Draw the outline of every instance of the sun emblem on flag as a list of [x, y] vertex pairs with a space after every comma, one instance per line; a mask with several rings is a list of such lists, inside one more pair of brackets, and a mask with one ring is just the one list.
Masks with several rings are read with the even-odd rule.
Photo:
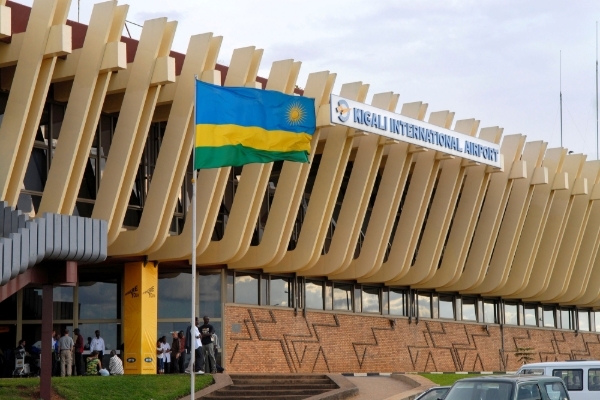
[[287, 111], [287, 122], [291, 125], [298, 125], [300, 124], [305, 120], [306, 112], [303, 106], [298, 102], [293, 102], [288, 106]]

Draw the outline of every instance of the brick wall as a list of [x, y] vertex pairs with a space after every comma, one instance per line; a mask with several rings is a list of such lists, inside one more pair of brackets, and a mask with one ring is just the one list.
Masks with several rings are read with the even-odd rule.
[[294, 310], [243, 306], [227, 304], [225, 308], [225, 321], [224, 330], [227, 341], [225, 357], [227, 361], [228, 372], [269, 372], [274, 373], [305, 372], [365, 372], [484, 371], [517, 370], [520, 364], [514, 355], [517, 347], [534, 348], [535, 361], [553, 361], [575, 359], [600, 359], [600, 336], [594, 333], [579, 333], [555, 330], [505, 326], [503, 336], [499, 325], [489, 325], [487, 331], [484, 324], [471, 324], [425, 320], [409, 323], [407, 318], [399, 318], [342, 313], [308, 311], [304, 317], [301, 310], [295, 315]]

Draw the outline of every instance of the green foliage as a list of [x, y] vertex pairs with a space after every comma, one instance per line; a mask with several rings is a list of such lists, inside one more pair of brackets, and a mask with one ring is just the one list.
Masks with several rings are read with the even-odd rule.
[[456, 381], [460, 379], [468, 378], [473, 377], [478, 377], [483, 376], [478, 374], [419, 374], [422, 376], [441, 386], [450, 386]]
[[[176, 375], [166, 375], [133, 375], [104, 377], [98, 376], [69, 377], [61, 378], [52, 378], [52, 385], [57, 394], [67, 400], [86, 400], [90, 399], [115, 400], [125, 399], [130, 400], [175, 400], [190, 394], [190, 376], [186, 374]], [[0, 379], [0, 400], [32, 399], [34, 394], [39, 391], [39, 378], [20, 379]], [[212, 375], [195, 376], [195, 389], [199, 390], [213, 383]]]
[[515, 350], [514, 355], [517, 359], [522, 365], [525, 364], [531, 363], [535, 358], [535, 350], [534, 348], [524, 347], [517, 347], [516, 352]]

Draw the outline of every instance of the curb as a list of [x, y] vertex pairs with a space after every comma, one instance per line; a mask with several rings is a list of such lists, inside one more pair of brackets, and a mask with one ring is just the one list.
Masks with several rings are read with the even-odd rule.
[[341, 373], [341, 375], [346, 376], [362, 377], [371, 376], [381, 376], [404, 375], [409, 375], [432, 374], [452, 374], [465, 375], [469, 374], [480, 375], [507, 375], [514, 374], [517, 372], [515, 371], [466, 371], [446, 372], [442, 372], [433, 371], [429, 372], [377, 372], [355, 373], [348, 372], [346, 373]]

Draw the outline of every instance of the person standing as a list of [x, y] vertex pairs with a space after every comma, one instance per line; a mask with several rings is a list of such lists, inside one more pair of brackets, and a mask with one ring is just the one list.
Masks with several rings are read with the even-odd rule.
[[162, 347], [164, 351], [163, 356], [164, 354], [164, 373], [170, 373], [171, 367], [171, 354], [172, 350], [170, 345], [167, 341], [166, 336], [161, 337], [162, 343]]
[[72, 358], [74, 347], [74, 343], [73, 339], [69, 335], [69, 330], [65, 328], [63, 335], [59, 340], [60, 359], [61, 367], [61, 377], [67, 376], [71, 376], [72, 366]]
[[163, 346], [163, 340], [164, 336], [158, 339], [156, 346], [157, 348], [157, 358], [158, 364], [157, 366], [158, 370], [158, 374], [164, 374], [164, 366], [165, 350]]
[[212, 336], [215, 332], [213, 326], [209, 324], [209, 319], [208, 315], [203, 317], [204, 324], [200, 328], [201, 337], [203, 353], [204, 357], [204, 371], [210, 371], [210, 373], [217, 373], [216, 362], [214, 352], [214, 345]]
[[177, 332], [172, 332], [171, 357], [171, 368], [170, 373], [179, 373], [179, 358], [181, 357], [180, 350], [180, 343]]
[[195, 326], [191, 327], [192, 326], [188, 327], [188, 340], [186, 343], [186, 347], [192, 349], [193, 347], [195, 356], [194, 365], [189, 365], [185, 372], [188, 373], [192, 373], [192, 366], [195, 374], [204, 374], [204, 371], [202, 371], [204, 364], [202, 346], [199, 328], [199, 319], [197, 316], [195, 319]]
[[183, 373], [185, 368], [185, 361], [187, 353], [186, 352], [186, 338], [183, 331], [179, 331], [178, 335], [177, 335], [179, 342], [179, 346], [180, 356], [178, 360], [178, 369], [180, 373]]
[[96, 351], [98, 352], [98, 358], [102, 363], [103, 359], [103, 355], [105, 350], [105, 345], [104, 341], [100, 336], [100, 331], [96, 329], [95, 334], [95, 338], [93, 338], [90, 344], [90, 350], [91, 352]]
[[76, 337], [74, 343], [75, 343], [74, 347], [75, 361], [75, 368], [77, 376], [84, 376], [83, 363], [83, 357], [84, 343], [82, 335], [80, 334], [80, 330], [77, 328], [73, 330]]

